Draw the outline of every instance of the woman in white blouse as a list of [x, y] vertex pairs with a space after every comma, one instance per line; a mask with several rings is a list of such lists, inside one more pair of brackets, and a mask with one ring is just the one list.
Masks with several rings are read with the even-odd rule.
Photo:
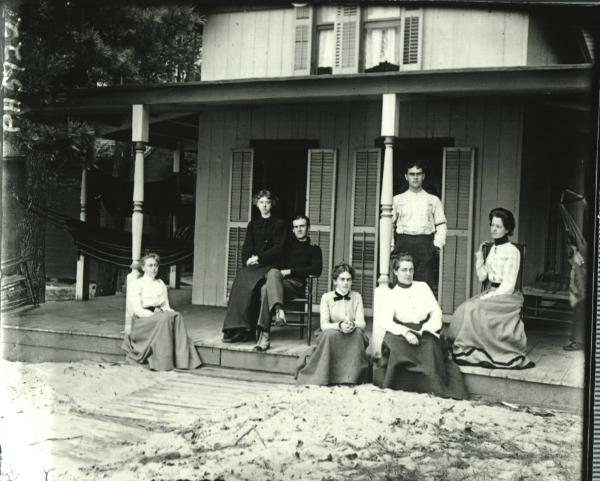
[[386, 295], [385, 304], [379, 311], [383, 313], [380, 325], [385, 331], [381, 348], [381, 356], [374, 368], [374, 382], [384, 388], [423, 393], [432, 393], [439, 396], [461, 399], [467, 395], [462, 376], [458, 368], [449, 357], [440, 339], [440, 334], [442, 327], [442, 313], [439, 305], [427, 282], [413, 281], [415, 261], [410, 254], [401, 253], [392, 260], [392, 268], [396, 276], [396, 286]]
[[148, 363], [150, 370], [163, 371], [170, 370], [174, 368], [185, 369], [191, 369], [199, 367], [202, 363], [194, 345], [188, 335], [181, 315], [170, 307], [166, 287], [162, 280], [156, 278], [160, 261], [158, 254], [151, 253], [144, 256], [140, 261], [143, 275], [131, 283], [130, 291], [127, 296], [129, 304], [128, 309], [132, 315], [132, 322], [126, 326], [123, 348], [126, 352], [128, 358], [139, 363]]
[[348, 264], [341, 263], [334, 267], [332, 274], [335, 290], [322, 295], [320, 306], [320, 325], [321, 331], [317, 337], [317, 345], [310, 348], [300, 359], [296, 376], [298, 384], [315, 384], [320, 385], [343, 384], [356, 384], [368, 381], [369, 373], [369, 361], [365, 351], [370, 341], [364, 332], [366, 326], [362, 298], [359, 292], [350, 290], [355, 273], [354, 269]]
[[483, 243], [475, 254], [477, 275], [480, 281], [488, 280], [491, 288], [469, 299], [459, 306], [454, 313], [448, 333], [449, 340], [453, 341], [452, 352], [454, 360], [459, 364], [479, 366], [488, 368], [521, 369], [534, 367], [534, 363], [526, 357], [527, 339], [520, 313], [524, 300], [522, 295], [516, 288], [520, 265], [520, 251], [507, 239], [513, 232], [516, 224], [513, 214], [506, 209], [499, 207], [492, 210], [489, 215], [491, 233], [493, 244], [488, 242], [491, 248], [487, 258], [483, 258]]

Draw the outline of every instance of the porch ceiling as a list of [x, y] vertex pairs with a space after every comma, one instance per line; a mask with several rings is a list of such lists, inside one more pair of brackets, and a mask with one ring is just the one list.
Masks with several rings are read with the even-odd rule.
[[38, 119], [54, 119], [69, 116], [81, 118], [103, 125], [101, 135], [111, 138], [128, 140], [132, 104], [146, 104], [151, 108], [151, 144], [171, 146], [179, 140], [184, 142], [184, 148], [193, 148], [197, 133], [197, 121], [191, 117], [204, 109], [219, 106], [251, 106], [256, 104], [363, 100], [380, 98], [383, 93], [396, 93], [406, 100], [429, 96], [444, 97], [519, 97], [542, 101], [553, 99], [588, 103], [593, 88], [593, 70], [591, 64], [568, 65], [400, 72], [369, 74], [333, 75], [198, 82], [173, 84], [125, 86], [75, 90], [64, 103], [38, 109], [31, 109], [25, 113]]

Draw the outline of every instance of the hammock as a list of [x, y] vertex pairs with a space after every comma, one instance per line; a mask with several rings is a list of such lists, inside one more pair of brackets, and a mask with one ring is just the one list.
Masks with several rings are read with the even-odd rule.
[[[124, 232], [92, 225], [66, 216], [15, 196], [20, 203], [33, 213], [68, 232], [72, 236], [79, 253], [86, 255], [100, 262], [126, 268], [130, 268], [132, 256], [132, 233]], [[156, 252], [161, 257], [161, 265], [171, 265], [180, 263], [192, 257], [193, 253], [192, 226], [188, 225], [176, 232], [174, 239], [168, 239], [145, 235], [142, 238], [143, 252]]]
[[560, 214], [567, 233], [568, 242], [576, 247], [581, 254], [585, 257], [587, 252], [587, 243], [583, 235], [582, 229], [577, 223], [574, 217], [567, 208], [567, 206], [581, 201], [580, 208], [583, 209], [582, 214], [585, 218], [588, 208], [586, 200], [583, 196], [565, 188], [561, 194], [560, 203]]

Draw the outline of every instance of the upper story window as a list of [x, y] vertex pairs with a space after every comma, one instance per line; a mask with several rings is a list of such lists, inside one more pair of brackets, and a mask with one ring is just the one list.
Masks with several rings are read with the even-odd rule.
[[400, 68], [400, 41], [401, 19], [401, 7], [370, 7], [366, 8], [366, 16], [364, 23], [363, 62], [365, 72], [388, 71], [398, 71]]
[[318, 9], [316, 27], [316, 74], [331, 74], [333, 70], [335, 51], [335, 45], [334, 26], [336, 15], [336, 7], [332, 6], [323, 6]]
[[341, 74], [348, 73], [393, 71], [419, 69], [421, 65], [422, 21], [422, 9], [393, 6], [372, 6], [344, 5], [328, 6], [316, 7], [296, 7], [296, 32], [294, 56], [294, 73], [299, 75], [320, 74]]

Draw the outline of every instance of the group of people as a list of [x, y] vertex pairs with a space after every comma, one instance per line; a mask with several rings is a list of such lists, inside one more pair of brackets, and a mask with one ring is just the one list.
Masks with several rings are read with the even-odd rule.
[[[383, 317], [377, 320], [386, 331], [379, 349], [368, 352], [369, 343], [361, 294], [351, 288], [355, 270], [345, 262], [337, 264], [332, 271], [333, 290], [324, 294], [320, 301], [320, 323], [316, 345], [310, 346], [300, 358], [296, 375], [298, 383], [325, 385], [373, 382], [385, 388], [432, 393], [445, 397], [464, 398], [467, 392], [457, 364], [509, 369], [524, 369], [535, 365], [526, 356], [526, 337], [520, 313], [524, 298], [517, 287], [520, 264], [520, 250], [508, 241], [516, 226], [512, 212], [500, 207], [493, 209], [489, 215], [491, 240], [481, 244], [475, 255], [476, 272], [481, 281], [487, 280], [489, 288], [458, 306], [447, 330], [443, 331], [441, 309], [433, 293], [435, 255], [446, 243], [446, 220], [441, 200], [423, 189], [425, 174], [421, 163], [408, 164], [405, 175], [409, 190], [393, 198], [394, 235], [391, 264], [393, 285], [377, 310]], [[319, 276], [322, 270], [322, 251], [309, 238], [310, 219], [305, 215], [297, 215], [292, 221], [292, 236], [285, 222], [271, 215], [277, 199], [269, 190], [260, 190], [252, 200], [261, 215], [248, 224], [242, 251], [243, 268], [239, 269], [232, 285], [222, 331], [225, 344], [256, 340], [255, 351], [269, 350], [271, 325], [285, 325], [287, 321], [284, 305], [287, 300], [304, 295], [308, 275]], [[142, 259], [143, 275], [134, 286], [133, 328], [126, 332], [124, 347], [130, 358], [140, 362], [148, 361], [152, 369], [199, 366], [201, 362], [183, 326], [180, 315], [170, 309], [164, 284], [155, 278], [159, 259], [151, 255]]]

